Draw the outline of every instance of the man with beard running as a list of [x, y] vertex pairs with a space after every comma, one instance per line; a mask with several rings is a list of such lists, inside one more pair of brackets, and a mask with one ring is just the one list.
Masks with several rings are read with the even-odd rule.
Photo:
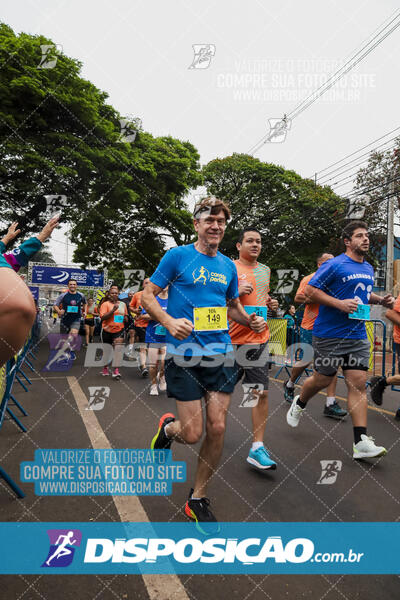
[[[302, 344], [312, 346], [313, 327], [319, 311], [319, 305], [310, 301], [305, 294], [306, 287], [315, 274], [315, 271], [302, 279], [295, 296], [295, 302], [306, 305], [300, 329], [300, 340]], [[336, 392], [337, 376], [334, 376], [327, 389], [327, 395], [323, 413], [325, 416], [337, 419], [342, 419], [347, 415], [347, 411], [341, 408], [337, 401], [335, 396]], [[285, 398], [288, 402], [293, 403], [295, 384], [309, 364], [303, 360], [294, 365], [289, 379], [284, 384], [284, 394]], [[332, 254], [324, 253], [317, 258], [317, 269], [328, 260], [334, 258]]]
[[369, 304], [380, 304], [389, 308], [393, 306], [394, 298], [389, 294], [381, 297], [372, 292], [374, 281], [374, 269], [365, 259], [369, 249], [369, 237], [367, 224], [361, 221], [352, 221], [343, 230], [342, 237], [345, 247], [345, 252], [323, 264], [306, 287], [305, 293], [310, 300], [320, 305], [319, 313], [313, 328], [314, 374], [304, 382], [299, 395], [295, 396], [287, 415], [287, 423], [292, 427], [297, 427], [309, 400], [320, 391], [329, 385], [340, 365], [343, 371], [348, 392], [348, 405], [353, 424], [353, 459], [381, 457], [387, 453], [385, 447], [375, 445], [373, 438], [367, 435], [367, 406], [366, 383], [369, 364], [370, 344], [367, 338], [365, 323], [369, 318]]

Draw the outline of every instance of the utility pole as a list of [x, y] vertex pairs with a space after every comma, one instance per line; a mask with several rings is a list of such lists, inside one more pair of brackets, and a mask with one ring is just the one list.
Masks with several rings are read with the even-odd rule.
[[387, 201], [387, 230], [386, 253], [386, 293], [393, 294], [393, 274], [394, 252], [394, 190], [395, 186], [394, 177], [392, 174], [392, 180], [389, 186], [389, 195]]
[[68, 253], [69, 247], [69, 245], [68, 230], [65, 235], [66, 239], [66, 248], [65, 246], [66, 254], [66, 264], [68, 267], [68, 261], [69, 255], [68, 257], [69, 251]]

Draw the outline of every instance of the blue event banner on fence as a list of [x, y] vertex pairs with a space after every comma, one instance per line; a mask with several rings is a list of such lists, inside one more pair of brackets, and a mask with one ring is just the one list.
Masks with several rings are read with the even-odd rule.
[[34, 462], [22, 462], [20, 466], [20, 481], [34, 483], [36, 495], [43, 496], [129, 496], [142, 495], [166, 496], [172, 494], [172, 483], [186, 481], [186, 463], [182, 461], [173, 461], [171, 450], [129, 449], [37, 449]]
[[400, 574], [400, 523], [377, 522], [373, 523], [293, 523], [271, 522], [220, 523], [220, 533], [210, 536], [199, 534], [194, 523], [122, 523], [9, 522], [0, 524], [0, 573], [5, 574], [163, 574], [171, 573], [190, 574]]
[[104, 272], [93, 269], [88, 269], [84, 270], [73, 267], [62, 267], [42, 265], [33, 265], [31, 276], [32, 277], [31, 284], [52, 284], [65, 285], [71, 277], [77, 281], [78, 286], [89, 287], [104, 287], [105, 281]]

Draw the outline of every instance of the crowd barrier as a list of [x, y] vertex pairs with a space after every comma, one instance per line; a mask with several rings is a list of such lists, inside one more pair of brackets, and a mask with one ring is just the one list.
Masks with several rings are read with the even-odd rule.
[[[40, 336], [40, 326], [41, 322], [38, 316], [35, 322], [28, 338], [23, 348], [0, 369], [0, 429], [2, 426], [6, 415], [15, 422], [21, 431], [26, 432], [27, 430], [20, 420], [14, 413], [10, 406], [16, 406], [23, 415], [27, 417], [27, 413], [21, 404], [12, 394], [14, 384], [16, 380], [26, 392], [28, 389], [20, 377], [21, 375], [30, 386], [32, 383], [21, 367], [26, 365], [33, 373], [35, 371], [30, 359], [36, 359], [34, 352], [34, 348]], [[0, 465], [0, 475], [20, 499], [26, 496], [15, 482]]]
[[[274, 377], [278, 377], [283, 370], [290, 378], [290, 370], [298, 360], [302, 359], [302, 351], [300, 345], [300, 327], [296, 325], [294, 328], [287, 328], [288, 319], [268, 318], [268, 325], [270, 332], [269, 347], [271, 362], [280, 367]], [[369, 369], [370, 375], [381, 375], [385, 374], [386, 362], [386, 352], [387, 332], [386, 323], [378, 319], [366, 321], [366, 327], [367, 337], [370, 343], [370, 348]], [[312, 372], [312, 364], [304, 371], [307, 376]], [[341, 379], [344, 375], [338, 375]]]

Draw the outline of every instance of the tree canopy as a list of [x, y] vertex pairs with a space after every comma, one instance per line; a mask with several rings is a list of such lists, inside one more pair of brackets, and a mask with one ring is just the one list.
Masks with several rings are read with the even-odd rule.
[[231, 257], [237, 257], [236, 243], [239, 231], [246, 226], [255, 226], [262, 234], [263, 247], [260, 260], [272, 268], [298, 269], [301, 276], [315, 270], [317, 255], [335, 248], [342, 229], [344, 212], [346, 203], [327, 187], [316, 186], [313, 181], [302, 178], [295, 172], [273, 164], [262, 162], [256, 158], [245, 154], [234, 154], [226, 158], [213, 160], [203, 168], [204, 181], [209, 193], [228, 201], [232, 212], [232, 218], [223, 241], [221, 250]]
[[192, 144], [169, 136], [156, 138], [142, 130], [135, 118], [133, 135], [127, 136], [121, 115], [107, 101], [107, 94], [80, 76], [81, 63], [58, 52], [51, 40], [39, 35], [16, 34], [6, 24], [0, 24], [0, 135], [3, 142], [0, 147], [0, 177], [1, 219], [5, 226], [17, 219], [25, 234], [39, 231], [48, 218], [46, 195], [66, 195], [66, 203], [62, 210], [62, 219], [71, 226], [70, 239], [78, 246], [73, 259], [83, 265], [103, 266], [107, 265], [148, 268], [164, 251], [168, 234], [178, 244], [186, 241], [190, 235], [190, 220], [183, 198], [187, 191], [201, 182], [198, 153]]
[[299, 269], [301, 276], [314, 269], [317, 255], [324, 251], [334, 249], [343, 223], [345, 202], [328, 187], [321, 187], [291, 171], [244, 154], [237, 154], [210, 162], [200, 170], [199, 155], [192, 143], [169, 136], [156, 137], [142, 128], [139, 117], [125, 118], [107, 102], [108, 94], [80, 76], [81, 63], [57, 50], [52, 41], [40, 35], [16, 34], [6, 24], [0, 24], [0, 137], [0, 175], [1, 221], [5, 226], [17, 219], [25, 235], [40, 230], [49, 217], [46, 196], [66, 197], [61, 219], [69, 225], [69, 237], [76, 246], [73, 261], [83, 266], [108, 267], [111, 276], [121, 278], [123, 269], [142, 269], [151, 274], [168, 246], [189, 243], [194, 237], [191, 217], [185, 198], [189, 191], [204, 183], [208, 192], [230, 202], [233, 217], [220, 250], [233, 258], [237, 256], [235, 244], [239, 230], [248, 225], [256, 226], [264, 236], [261, 260], [273, 268]]
[[[400, 212], [400, 157], [399, 153], [400, 143], [400, 137], [394, 141], [394, 148], [382, 151], [375, 151], [370, 154], [367, 166], [359, 169], [356, 176], [354, 190], [349, 196], [349, 201], [353, 215], [357, 215], [368, 223], [371, 241], [371, 259], [377, 264], [382, 255], [382, 248], [386, 244], [387, 224], [387, 199], [393, 196], [395, 217], [399, 218]], [[395, 237], [394, 242], [395, 246], [400, 247], [398, 240]]]

